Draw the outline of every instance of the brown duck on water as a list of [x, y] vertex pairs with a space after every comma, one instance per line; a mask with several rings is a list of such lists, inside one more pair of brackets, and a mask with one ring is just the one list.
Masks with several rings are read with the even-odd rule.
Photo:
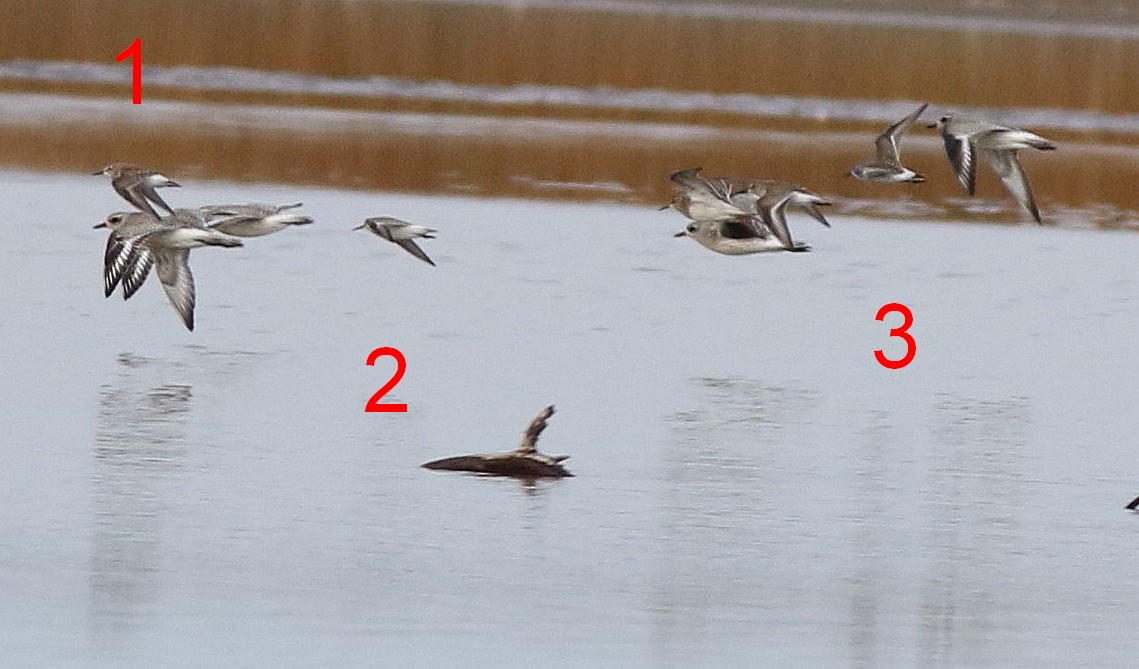
[[520, 444], [515, 451], [450, 457], [426, 463], [421, 466], [430, 469], [474, 472], [482, 474], [509, 476], [531, 479], [545, 477], [573, 477], [560, 463], [568, 458], [568, 455], [552, 456], [537, 452], [536, 443], [540, 434], [546, 427], [546, 421], [555, 411], [554, 406], [550, 405], [541, 411], [532, 421], [526, 431]]

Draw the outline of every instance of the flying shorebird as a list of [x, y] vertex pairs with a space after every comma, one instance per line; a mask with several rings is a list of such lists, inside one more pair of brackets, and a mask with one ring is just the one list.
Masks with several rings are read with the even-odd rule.
[[435, 264], [413, 240], [417, 238], [434, 239], [433, 235], [437, 230], [418, 225], [414, 225], [392, 217], [372, 217], [352, 230], [358, 230], [366, 228], [378, 236], [400, 246], [414, 256], [435, 267]]
[[308, 216], [282, 212], [300, 207], [302, 203], [298, 202], [293, 204], [275, 205], [264, 203], [231, 204], [227, 205], [212, 205], [200, 207], [199, 211], [210, 221], [221, 219], [210, 223], [208, 227], [237, 237], [256, 237], [270, 234], [294, 225], [305, 225], [313, 223], [313, 219]]
[[118, 194], [141, 211], [157, 217], [158, 214], [150, 203], [154, 203], [172, 215], [173, 211], [157, 193], [155, 189], [161, 187], [178, 187], [180, 184], [157, 172], [128, 163], [113, 163], [92, 174], [109, 176], [112, 180], [111, 185]]
[[899, 148], [900, 138], [920, 116], [928, 106], [928, 103], [923, 103], [912, 113], [887, 128], [876, 140], [876, 160], [856, 166], [849, 171], [849, 175], [864, 181], [880, 183], [899, 183], [903, 182], [920, 183], [925, 180], [923, 176], [901, 164]]
[[111, 275], [117, 271], [122, 278], [125, 298], [133, 294], [145, 279], [151, 262], [171, 304], [189, 330], [194, 330], [195, 283], [188, 261], [190, 249], [205, 246], [237, 247], [244, 245], [239, 238], [206, 227], [200, 211], [187, 209], [175, 209], [171, 216], [160, 219], [141, 212], [119, 213], [113, 214], [95, 228], [107, 227], [111, 229], [111, 235], [119, 239], [118, 252], [112, 256], [110, 239], [105, 256], [104, 281], [108, 296], [116, 282]]
[[675, 234], [674, 237], [690, 237], [705, 247], [715, 252], [727, 255], [741, 255], [770, 252], [806, 252], [811, 250], [810, 246], [800, 242], [793, 242], [788, 246], [760, 221], [743, 222], [731, 221], [693, 221], [689, 222], [684, 230]]
[[1017, 158], [1017, 151], [1023, 149], [1054, 150], [1057, 146], [1050, 141], [1025, 130], [999, 125], [987, 120], [963, 115], [946, 115], [928, 127], [938, 128], [943, 138], [948, 158], [959, 183], [971, 195], [975, 193], [976, 155], [984, 157], [1009, 193], [1029, 212], [1039, 225], [1042, 221], [1026, 176]]

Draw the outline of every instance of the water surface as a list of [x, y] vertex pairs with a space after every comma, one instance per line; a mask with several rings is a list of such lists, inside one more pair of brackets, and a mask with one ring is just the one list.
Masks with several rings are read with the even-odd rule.
[[[128, 301], [102, 298], [98, 276], [103, 241], [89, 214], [118, 206], [100, 178], [7, 172], [0, 183], [14, 222], [0, 227], [5, 273], [36, 288], [5, 292], [0, 337], [7, 351], [0, 388], [8, 445], [0, 503], [0, 617], [6, 658], [21, 666], [356, 665], [786, 665], [1113, 666], [1137, 652], [1125, 614], [1134, 598], [1134, 517], [1121, 509], [1135, 492], [1130, 452], [1137, 370], [1124, 345], [1136, 328], [1133, 234], [1046, 228], [883, 222], [838, 215], [831, 230], [793, 219], [814, 253], [726, 258], [671, 236], [681, 217], [641, 206], [564, 204], [191, 181], [169, 198], [180, 204], [248, 198], [303, 201], [319, 223], [229, 248], [194, 251], [199, 300], [197, 332], [186, 333], [156, 285]], [[568, 455], [575, 478], [536, 485], [421, 470], [419, 463], [451, 454], [511, 448], [533, 413], [551, 401], [559, 406], [541, 446]], [[350, 226], [372, 212], [393, 214], [442, 229], [425, 247], [440, 265], [435, 269]], [[873, 361], [873, 349], [901, 350], [872, 315], [890, 300], [912, 308], [919, 354], [904, 371], [888, 371]], [[365, 367], [367, 353], [386, 344], [407, 356], [407, 374], [389, 399], [409, 404], [407, 414], [365, 414], [362, 405], [390, 374], [391, 360]]]

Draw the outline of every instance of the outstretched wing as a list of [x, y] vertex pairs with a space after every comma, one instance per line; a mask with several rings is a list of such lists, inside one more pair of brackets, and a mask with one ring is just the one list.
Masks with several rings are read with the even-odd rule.
[[112, 180], [112, 188], [125, 200], [141, 211], [147, 213], [156, 218], [160, 217], [145, 197], [132, 187], [124, 187], [119, 180]]
[[192, 331], [194, 327], [195, 289], [193, 276], [188, 263], [189, 249], [178, 249], [158, 248], [151, 251], [155, 259], [156, 271], [170, 302], [181, 318], [186, 327]]
[[1016, 150], [1003, 150], [1001, 151], [982, 151], [985, 158], [999, 178], [1006, 189], [1031, 215], [1038, 224], [1042, 223], [1028, 180], [1019, 163]]
[[900, 163], [900, 153], [899, 146], [900, 138], [916, 121], [928, 106], [928, 103], [923, 103], [913, 112], [887, 128], [876, 140], [877, 158], [878, 162]]
[[537, 441], [541, 433], [547, 426], [547, 420], [552, 416], [555, 411], [554, 405], [549, 405], [540, 412], [532, 421], [525, 432], [522, 440], [516, 450], [519, 453], [533, 453], [537, 451], [536, 446]]
[[409, 239], [403, 240], [392, 240], [397, 244], [414, 256], [424, 261], [433, 266], [435, 266], [435, 264], [413, 240]]
[[790, 197], [784, 197], [771, 206], [766, 206], [764, 202], [760, 202], [759, 211], [763, 222], [766, 226], [787, 249], [793, 248], [795, 244], [791, 236], [785, 217], [785, 209]]
[[[145, 177], [134, 184], [126, 188], [126, 190], [136, 195], [139, 201], [153, 203], [173, 215], [173, 210], [158, 194], [155, 187]], [[153, 213], [153, 208], [149, 210]], [[169, 185], [177, 185], [172, 183]]]
[[948, 157], [960, 185], [972, 196], [975, 192], [975, 176], [976, 172], [974, 147], [968, 136], [943, 134], [944, 141]]
[[123, 294], [123, 299], [127, 300], [135, 294], [145, 281], [153, 264], [153, 258], [149, 249], [145, 244], [136, 244], [133, 249], [125, 271], [122, 278]]

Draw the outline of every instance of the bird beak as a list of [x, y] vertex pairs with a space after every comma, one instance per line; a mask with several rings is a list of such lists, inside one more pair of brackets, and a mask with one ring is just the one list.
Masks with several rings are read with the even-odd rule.
[[937, 124], [938, 123], [934, 122], [932, 123], [928, 123], [924, 124], [926, 128], [935, 129], [937, 128]]
[[103, 174], [103, 171], [101, 170], [93, 173], [91, 175], [98, 176]]
[[362, 224], [351, 229], [354, 230], [358, 230], [362, 229], [366, 227], [366, 224]]
[[668, 209], [672, 207], [671, 203], [662, 206], [658, 208], [658, 211], [662, 211]]
[[675, 239], [676, 238], [687, 236], [687, 232], [686, 231], [682, 231], [673, 235]]
[[98, 224], [93, 226], [93, 229], [106, 228], [107, 226], [106, 222], [102, 222]]

